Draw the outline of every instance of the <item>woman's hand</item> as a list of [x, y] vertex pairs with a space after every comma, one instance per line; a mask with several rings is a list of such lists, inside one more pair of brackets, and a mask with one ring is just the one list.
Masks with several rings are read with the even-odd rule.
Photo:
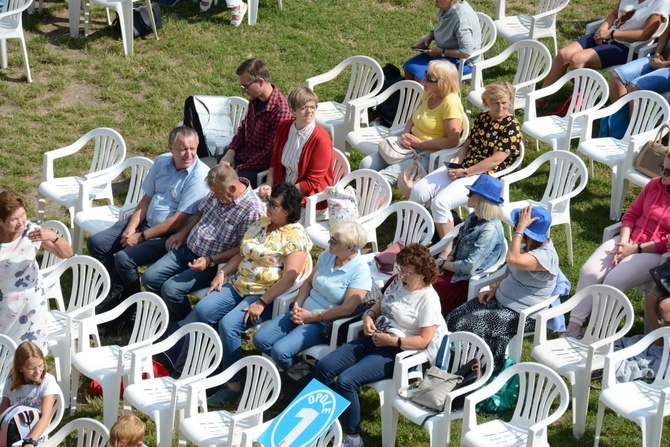
[[431, 33], [426, 34], [428, 35], [423, 36], [421, 40], [413, 47], [411, 48], [416, 49], [427, 49], [433, 39], [431, 36]]
[[49, 229], [39, 228], [38, 227], [27, 235], [31, 242], [35, 242], [50, 241], [52, 242], [58, 238], [58, 235], [53, 231]]
[[480, 293], [478, 297], [480, 304], [485, 305], [495, 296], [495, 289], [490, 290], [486, 291]]
[[220, 291], [222, 287], [225, 283], [225, 274], [223, 271], [219, 270], [214, 278], [210, 283], [210, 287], [205, 295], [209, 295], [212, 291], [216, 290], [218, 292]]
[[653, 57], [650, 61], [650, 65], [654, 70], [662, 68], [668, 67], [668, 63], [662, 55], [658, 54]]
[[520, 210], [519, 215], [519, 220], [516, 226], [516, 232], [524, 233], [525, 229], [529, 226], [540, 218], [538, 216], [531, 218], [532, 206], [533, 205], [529, 205]]
[[243, 309], [246, 313], [243, 321], [246, 325], [248, 321], [253, 325], [255, 325], [259, 317], [265, 308], [266, 307], [259, 303], [260, 299], [253, 303], [247, 308]]
[[422, 142], [422, 140], [412, 134], [408, 132], [407, 133], [403, 133], [401, 137], [401, 143], [404, 147], [409, 148], [419, 148]]
[[594, 35], [594, 39], [598, 45], [602, 44], [604, 40], [607, 40], [611, 38], [610, 36], [611, 36], [610, 26], [606, 21], [595, 31]]
[[377, 333], [377, 329], [373, 320], [371, 316], [366, 315], [364, 319], [364, 335], [370, 337]]
[[637, 244], [626, 243], [618, 242], [615, 249], [611, 252], [614, 256], [612, 261], [613, 265], [616, 265], [624, 259], [632, 254], [637, 253], [637, 248], [638, 250]]
[[458, 180], [456, 179], [467, 177], [467, 173], [465, 169], [459, 169], [448, 169], [448, 175], [451, 180]]
[[443, 50], [439, 47], [433, 46], [422, 51], [422, 53], [427, 55], [431, 57], [440, 57], [442, 54]]
[[309, 313], [304, 309], [302, 308], [296, 303], [290, 313], [292, 322], [297, 325], [303, 325], [307, 323], [305, 319]]
[[397, 337], [393, 335], [386, 333], [380, 333], [376, 332], [370, 336], [373, 342], [377, 347], [390, 346], [397, 346]]

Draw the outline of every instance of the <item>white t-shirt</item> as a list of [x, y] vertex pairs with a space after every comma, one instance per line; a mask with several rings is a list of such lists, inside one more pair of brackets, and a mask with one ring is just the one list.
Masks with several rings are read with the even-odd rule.
[[12, 377], [7, 379], [3, 392], [3, 396], [9, 399], [11, 405], [23, 405], [38, 409], [41, 409], [43, 396], [62, 394], [54, 376], [47, 372], [43, 381], [40, 385], [31, 384], [23, 385], [13, 392], [11, 390]]
[[644, 25], [651, 15], [657, 14], [667, 18], [669, 4], [668, 0], [621, 0], [617, 17], [611, 29], [620, 30], [640, 30], [644, 28]]

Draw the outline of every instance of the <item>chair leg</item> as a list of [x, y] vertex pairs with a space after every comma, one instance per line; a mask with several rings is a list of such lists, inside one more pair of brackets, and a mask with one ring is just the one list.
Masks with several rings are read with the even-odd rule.
[[0, 39], [0, 49], [1, 67], [4, 69], [8, 68], [7, 57], [6, 39]]
[[122, 39], [124, 47], [124, 54], [127, 56], [133, 56], [133, 42], [134, 38], [133, 29], [133, 20], [132, 1], [128, 0], [126, 1], [122, 2], [119, 17], [120, 24], [122, 35]]
[[71, 415], [75, 415], [77, 398], [78, 393], [79, 379], [79, 371], [73, 365], [70, 372], [71, 374], [71, 379], [70, 402], [70, 411]]
[[603, 402], [599, 402], [595, 432], [595, 436], [594, 447], [598, 447], [599, 443], [602, 426], [604, 415], [605, 408], [606, 406]]
[[611, 182], [612, 191], [611, 196], [610, 215], [610, 219], [614, 221], [618, 220], [622, 206], [622, 190], [623, 186], [619, 180], [619, 171], [618, 167], [613, 167], [612, 171]]
[[573, 435], [577, 438], [581, 438], [585, 431], [585, 422], [587, 415], [590, 390], [590, 371], [583, 371], [581, 376], [577, 376], [575, 385], [572, 387], [573, 395]]
[[258, 10], [259, 4], [259, 0], [249, 0], [248, 3], [248, 24], [251, 25], [255, 25], [257, 21]]
[[150, 13], [150, 18], [153, 32], [156, 39], [157, 40], [159, 39], [156, 25], [152, 7], [151, 2], [151, 0], [146, 0], [146, 5]]
[[565, 225], [566, 237], [566, 242], [568, 254], [568, 258], [569, 264], [571, 267], [573, 264], [573, 244], [572, 239], [571, 222], [569, 221], [564, 224]]
[[660, 414], [658, 413], [651, 418], [645, 420], [646, 430], [646, 441], [644, 437], [645, 435], [645, 430], [643, 430], [643, 446], [657, 447], [661, 447], [662, 436], [663, 426], [663, 417], [662, 412]]
[[[395, 407], [394, 407], [390, 401], [388, 404], [391, 408], [391, 414], [390, 423], [385, 426], [382, 420], [382, 445], [385, 447], [391, 447], [395, 446], [397, 434], [397, 430], [399, 414]], [[384, 441], [385, 434], [388, 443]]]
[[121, 377], [115, 376], [109, 379], [107, 387], [103, 386], [103, 423], [109, 430], [118, 418], [118, 413]]
[[80, 255], [83, 251], [83, 247], [84, 231], [77, 225], [75, 225], [73, 233], [73, 250], [75, 255]]
[[[42, 195], [38, 193], [38, 208], [37, 223], [40, 224], [44, 222], [45, 208], [45, 204], [46, 200]], [[4, 41], [0, 41], [3, 42], [4, 44]]]
[[173, 421], [171, 420], [169, 421], [160, 417], [160, 415], [156, 415], [156, 417], [154, 418], [156, 426], [156, 431], [158, 438], [157, 443], [157, 447], [171, 447], [172, 443], [172, 439], [173, 429], [172, 424], [168, 423]]
[[20, 38], [22, 51], [23, 53], [25, 68], [27, 81], [28, 83], [32, 83], [32, 79], [30, 70], [28, 57], [27, 48], [24, 35], [23, 34]]

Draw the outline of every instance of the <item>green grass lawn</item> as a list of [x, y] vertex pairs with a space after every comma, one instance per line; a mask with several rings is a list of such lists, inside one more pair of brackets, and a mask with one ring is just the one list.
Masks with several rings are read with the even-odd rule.
[[[156, 41], [151, 35], [135, 41], [135, 57], [124, 57], [120, 38], [106, 23], [103, 9], [93, 6], [90, 37], [69, 38], [67, 3], [46, 1], [44, 13], [27, 17], [24, 22], [34, 83], [26, 84], [17, 41], [9, 41], [9, 68], [0, 70], [0, 109], [5, 117], [0, 123], [0, 188], [24, 193], [30, 205], [29, 216], [36, 216], [37, 186], [41, 178], [43, 152], [68, 145], [93, 128], [107, 126], [118, 130], [126, 140], [130, 155], [144, 155], [152, 158], [165, 151], [168, 133], [181, 118], [183, 101], [190, 94], [241, 95], [234, 71], [241, 61], [249, 57], [263, 58], [271, 68], [272, 80], [286, 94], [312, 76], [325, 72], [350, 55], [369, 55], [381, 63], [400, 65], [413, 54], [409, 48], [434, 25], [437, 12], [432, 1], [404, 0], [286, 0], [281, 11], [275, 1], [261, 1], [257, 26], [228, 27], [230, 15], [223, 1], [206, 13], [200, 13], [197, 3], [183, 0], [174, 7], [163, 7], [163, 26]], [[580, 266], [600, 243], [603, 228], [611, 223], [608, 218], [610, 190], [609, 171], [599, 165], [585, 191], [572, 202], [575, 265], [567, 265], [564, 230], [557, 226], [551, 234], [562, 258], [561, 267], [575, 287]], [[558, 16], [559, 47], [582, 35], [586, 23], [606, 16], [612, 4], [588, 0], [572, 3]], [[572, 437], [570, 410], [549, 431], [552, 446], [584, 446], [593, 444], [599, 381], [594, 381], [586, 433], [579, 441]], [[636, 425], [607, 413], [601, 445], [606, 447], [640, 445], [641, 434]], [[378, 400], [372, 389], [362, 392], [364, 438], [367, 446], [381, 445]], [[428, 435], [413, 424], [401, 420], [396, 445], [409, 447], [428, 445]], [[520, 183], [512, 198], [540, 197], [544, 187], [542, 174]], [[79, 155], [60, 160], [55, 167], [57, 175], [80, 173], [88, 168], [85, 155]], [[321, 100], [340, 99], [344, 94], [345, 78], [316, 88]], [[512, 79], [515, 67], [514, 60], [490, 72], [487, 80]], [[91, 398], [76, 415], [101, 418], [101, 399]], [[536, 2], [508, 1], [508, 15], [532, 11]], [[642, 305], [638, 293], [629, 293], [637, 311], [633, 333], [642, 332]], [[474, 9], [494, 15], [495, 3], [490, 0], [471, 0]], [[49, 206], [46, 218], [68, 219], [64, 210]], [[537, 156], [534, 141], [528, 141], [524, 167]], [[453, 423], [450, 446], [459, 445], [460, 421]], [[155, 426], [149, 422], [147, 444], [154, 445]], [[550, 101], [549, 111], [562, 101], [567, 92]], [[508, 45], [499, 40], [494, 47], [494, 55]], [[355, 168], [362, 157], [354, 152], [351, 165]], [[627, 205], [639, 190], [633, 187], [627, 197]], [[524, 358], [529, 359], [528, 340]], [[470, 87], [464, 83], [464, 98]], [[670, 443], [667, 433], [663, 445]]]

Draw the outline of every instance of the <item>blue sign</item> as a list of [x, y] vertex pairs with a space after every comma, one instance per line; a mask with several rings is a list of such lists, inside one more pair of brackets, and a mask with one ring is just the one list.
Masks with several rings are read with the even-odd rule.
[[317, 440], [335, 421], [339, 416], [349, 405], [348, 401], [315, 379], [313, 379], [294, 400], [287, 406], [283, 412], [274, 419], [267, 429], [256, 441], [266, 447], [311, 447]]

